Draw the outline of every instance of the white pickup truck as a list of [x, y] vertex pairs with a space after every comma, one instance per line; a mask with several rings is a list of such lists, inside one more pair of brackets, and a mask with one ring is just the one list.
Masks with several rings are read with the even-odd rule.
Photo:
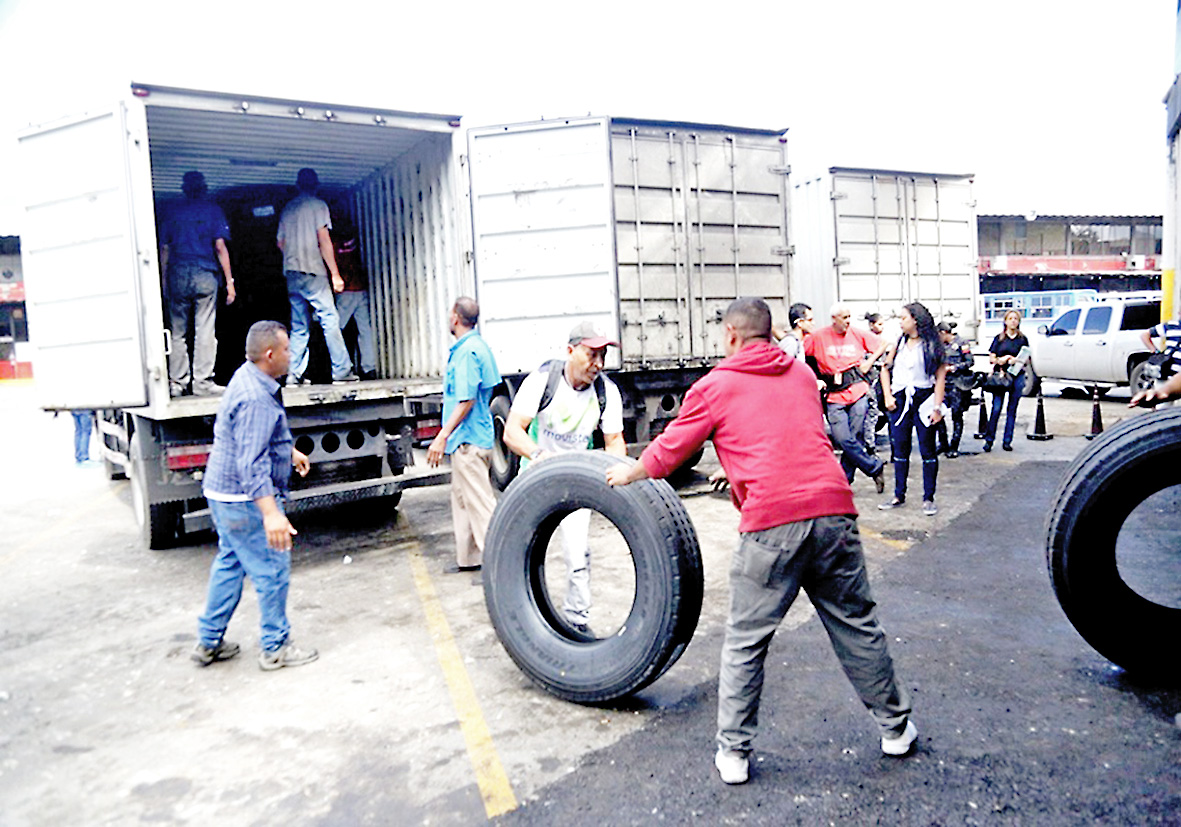
[[1027, 382], [1027, 393], [1035, 393], [1038, 380], [1049, 379], [1102, 387], [1130, 384], [1134, 390], [1152, 385], [1151, 378], [1143, 376], [1150, 353], [1141, 342], [1140, 333], [1160, 322], [1161, 294], [1158, 290], [1142, 292], [1101, 294], [1092, 300], [1063, 312], [1049, 326], [1041, 325], [1031, 337], [1033, 382]]

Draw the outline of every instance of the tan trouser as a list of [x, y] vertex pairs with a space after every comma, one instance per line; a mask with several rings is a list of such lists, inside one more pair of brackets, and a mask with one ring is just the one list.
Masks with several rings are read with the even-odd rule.
[[496, 503], [489, 477], [491, 449], [478, 448], [470, 444], [462, 444], [451, 456], [451, 500], [458, 566], [481, 566], [486, 533]]

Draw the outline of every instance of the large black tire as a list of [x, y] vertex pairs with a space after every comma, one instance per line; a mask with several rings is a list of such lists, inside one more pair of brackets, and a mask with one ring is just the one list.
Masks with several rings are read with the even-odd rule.
[[1085, 640], [1108, 659], [1134, 673], [1175, 681], [1181, 678], [1181, 662], [1177, 659], [1173, 643], [1181, 633], [1181, 609], [1160, 605], [1135, 592], [1122, 578], [1116, 560], [1116, 540], [1126, 519], [1139, 504], [1158, 491], [1181, 484], [1181, 408], [1132, 417], [1102, 435], [1075, 459], [1056, 491], [1047, 523], [1046, 551], [1048, 568], [1056, 596], [1070, 621]]
[[519, 472], [520, 458], [506, 447], [503, 440], [503, 430], [511, 409], [511, 402], [506, 395], [498, 395], [489, 403], [494, 427], [494, 436], [490, 470], [490, 480], [497, 490], [504, 491]]
[[[605, 484], [605, 470], [620, 459], [602, 452], [589, 451], [548, 458], [516, 479], [501, 498], [490, 525], [485, 545], [483, 578], [487, 608], [497, 635], [512, 659], [530, 679], [555, 696], [580, 703], [600, 703], [626, 696], [653, 682], [677, 660], [695, 632], [703, 596], [702, 564], [696, 534], [677, 495], [665, 481], [647, 480], [614, 489]], [[585, 637], [569, 626], [551, 601], [545, 585], [545, 553], [552, 534], [565, 516], [584, 507], [604, 515], [619, 531], [630, 549], [635, 571], [635, 596], [630, 613], [616, 634], [603, 639]]]

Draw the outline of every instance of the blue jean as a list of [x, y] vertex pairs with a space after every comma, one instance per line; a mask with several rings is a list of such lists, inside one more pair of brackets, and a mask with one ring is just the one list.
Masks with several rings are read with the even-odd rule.
[[340, 329], [346, 327], [350, 319], [355, 319], [358, 336], [358, 348], [360, 352], [360, 371], [368, 373], [376, 370], [376, 362], [375, 345], [371, 322], [368, 295], [368, 291], [346, 291], [336, 295], [336, 301]]
[[826, 516], [742, 534], [730, 566], [731, 601], [719, 671], [717, 742], [724, 749], [748, 753], [756, 733], [767, 651], [773, 636], [802, 587], [806, 592], [828, 634], [834, 651], [848, 678], [885, 737], [901, 736], [912, 710], [907, 692], [897, 681], [884, 632], [876, 614], [855, 518], [847, 516]]
[[848, 405], [833, 403], [826, 403], [826, 414], [834, 440], [841, 449], [842, 453], [840, 462], [849, 482], [853, 481], [856, 468], [869, 476], [873, 476], [881, 471], [884, 463], [870, 456], [863, 440], [865, 432], [868, 403], [868, 396], [862, 396], [858, 401]]
[[214, 648], [222, 639], [242, 594], [244, 578], [248, 575], [255, 587], [260, 609], [260, 645], [265, 652], [272, 652], [280, 648], [287, 640], [290, 628], [286, 614], [291, 562], [290, 553], [277, 551], [268, 547], [261, 511], [254, 502], [236, 502], [228, 503], [209, 500], [213, 523], [218, 535], [218, 553], [212, 563], [206, 609], [198, 621], [200, 644]]
[[1026, 376], [1022, 373], [1016, 377], [1013, 386], [1004, 393], [994, 393], [992, 397], [992, 407], [985, 438], [985, 445], [990, 448], [995, 441], [1001, 409], [1007, 396], [1006, 417], [1003, 438], [1003, 445], [1011, 445], [1015, 428], [1015, 421], [1018, 404], [1023, 392]]
[[891, 445], [895, 480], [894, 497], [905, 501], [910, 458], [912, 447], [912, 431], [917, 431], [920, 454], [922, 461], [923, 501], [934, 501], [938, 468], [936, 445], [937, 427], [924, 425], [918, 412], [919, 406], [934, 393], [932, 388], [903, 391], [896, 398], [897, 402], [895, 410], [889, 413]]
[[79, 411], [71, 411], [75, 423], [74, 443], [74, 457], [78, 464], [89, 460], [89, 445], [91, 439], [93, 412], [89, 410]]
[[300, 378], [305, 374], [308, 362], [308, 346], [310, 335], [310, 310], [314, 312], [324, 334], [331, 361], [333, 379], [342, 379], [352, 371], [353, 365], [340, 331], [340, 322], [328, 277], [288, 270], [286, 274], [291, 311], [290, 356], [289, 374]]

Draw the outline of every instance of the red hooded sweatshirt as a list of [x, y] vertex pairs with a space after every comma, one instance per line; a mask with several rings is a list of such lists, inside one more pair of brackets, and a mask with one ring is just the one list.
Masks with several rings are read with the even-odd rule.
[[721, 362], [688, 389], [677, 418], [643, 451], [640, 460], [651, 477], [664, 478], [691, 456], [706, 440], [712, 438], [719, 459], [729, 478], [732, 498], [741, 513], [739, 530], [747, 533], [815, 517], [857, 514], [851, 489], [823, 429], [821, 405], [813, 371], [769, 342], [755, 341]]

